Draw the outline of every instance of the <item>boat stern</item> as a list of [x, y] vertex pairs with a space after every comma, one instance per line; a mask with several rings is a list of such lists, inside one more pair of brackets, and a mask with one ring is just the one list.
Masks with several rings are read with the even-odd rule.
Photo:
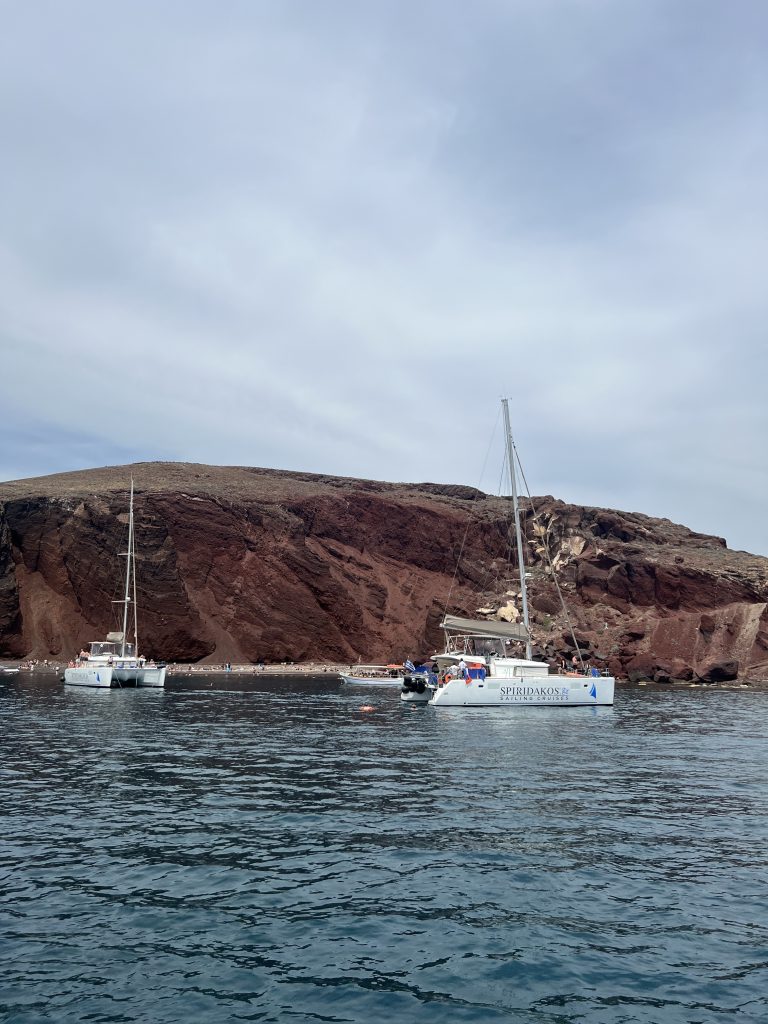
[[160, 688], [164, 687], [167, 668], [165, 665], [154, 667], [145, 667], [139, 671], [137, 679], [137, 686], [142, 687], [151, 687]]
[[66, 685], [81, 686], [100, 688], [110, 688], [117, 685], [113, 677], [114, 673], [112, 668], [107, 666], [95, 666], [82, 665], [78, 666], [65, 668], [64, 681]]
[[414, 704], [424, 704], [429, 703], [433, 696], [436, 688], [425, 675], [409, 675], [404, 678], [400, 697], [402, 702]]

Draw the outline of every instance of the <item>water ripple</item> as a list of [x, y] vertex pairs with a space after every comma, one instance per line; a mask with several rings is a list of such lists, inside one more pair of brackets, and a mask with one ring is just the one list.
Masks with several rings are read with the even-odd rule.
[[[764, 914], [768, 852], [768, 696], [763, 693], [623, 691], [614, 709], [473, 710], [401, 708], [395, 693], [342, 690], [331, 680], [175, 680], [166, 692], [68, 692], [53, 678], [26, 676], [0, 684], [3, 844], [0, 848], [0, 912], [3, 918], [0, 1004], [7, 1022], [344, 1021], [519, 1021], [534, 1024], [665, 1024], [768, 1020], [768, 928]], [[376, 710], [364, 716], [358, 706], [370, 699]]]

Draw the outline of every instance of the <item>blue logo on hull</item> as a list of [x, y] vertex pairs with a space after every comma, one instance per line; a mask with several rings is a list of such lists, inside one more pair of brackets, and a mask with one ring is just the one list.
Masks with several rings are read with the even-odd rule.
[[597, 694], [596, 686], [593, 682], [589, 691], [589, 695], [593, 698], [596, 698]]

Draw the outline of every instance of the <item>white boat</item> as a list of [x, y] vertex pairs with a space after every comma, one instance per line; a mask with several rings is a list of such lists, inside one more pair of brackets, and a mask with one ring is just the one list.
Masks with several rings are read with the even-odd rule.
[[[614, 679], [608, 676], [577, 673], [551, 674], [547, 663], [533, 660], [530, 656], [530, 642], [525, 625], [494, 621], [469, 619], [446, 615], [441, 624], [446, 636], [446, 650], [433, 656], [440, 670], [437, 684], [430, 684], [421, 692], [405, 683], [400, 698], [407, 703], [428, 703], [435, 706], [598, 706], [614, 704]], [[529, 650], [525, 658], [510, 657], [507, 647], [514, 642], [527, 643]]]
[[344, 683], [357, 685], [376, 686], [402, 686], [404, 681], [403, 673], [382, 665], [358, 665], [350, 673], [340, 673], [340, 677]]
[[[124, 598], [113, 603], [123, 605], [122, 631], [109, 633], [104, 641], [91, 641], [89, 652], [81, 651], [74, 662], [64, 670], [64, 683], [70, 685], [102, 688], [125, 687], [164, 687], [167, 667], [138, 655], [138, 640], [135, 565], [135, 548], [133, 498], [134, 488], [131, 479], [128, 532]], [[129, 620], [129, 608], [133, 604], [133, 643], [126, 642]]]
[[[510, 478], [521, 590], [522, 623], [469, 619], [446, 614], [441, 625], [446, 637], [445, 650], [433, 656], [440, 670], [437, 682], [428, 684], [421, 692], [406, 680], [401, 691], [401, 700], [406, 703], [419, 703], [437, 707], [516, 707], [549, 706], [564, 707], [613, 705], [615, 679], [592, 669], [588, 673], [550, 673], [548, 663], [533, 660], [527, 601], [526, 581], [515, 469], [514, 448], [509, 422], [508, 404], [505, 398], [502, 402], [506, 439], [506, 452]], [[511, 657], [507, 647], [514, 643], [525, 644], [525, 658]]]

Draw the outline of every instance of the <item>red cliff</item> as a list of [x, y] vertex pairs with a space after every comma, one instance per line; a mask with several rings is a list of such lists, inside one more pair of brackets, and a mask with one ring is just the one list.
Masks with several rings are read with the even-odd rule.
[[[141, 640], [145, 654], [170, 660], [253, 661], [374, 661], [430, 654], [441, 641], [438, 625], [443, 609], [472, 615], [481, 609], [512, 619], [517, 611], [516, 570], [509, 565], [509, 502], [462, 486], [386, 483], [257, 469], [155, 463], [82, 472], [0, 484], [0, 656], [68, 659], [81, 645], [115, 627], [111, 601], [119, 596], [129, 477], [135, 478]], [[723, 540], [638, 514], [572, 506], [545, 496], [523, 505], [533, 630], [539, 652], [552, 659], [570, 655], [573, 643], [549, 566], [562, 589], [576, 636], [588, 657], [624, 678], [719, 680], [768, 677], [768, 559], [728, 550]]]

